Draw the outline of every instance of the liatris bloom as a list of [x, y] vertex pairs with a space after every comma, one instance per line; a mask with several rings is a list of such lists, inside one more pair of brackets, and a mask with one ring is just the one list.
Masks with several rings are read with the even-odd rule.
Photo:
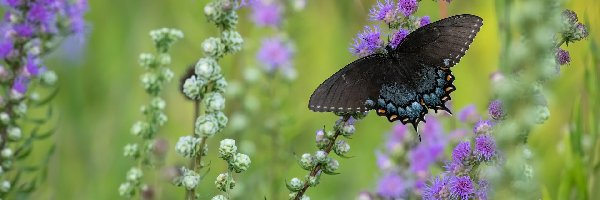
[[417, 0], [399, 0], [398, 5], [398, 7], [399, 11], [407, 17], [415, 13], [418, 8], [418, 4]]
[[479, 136], [475, 138], [475, 149], [474, 153], [479, 161], [487, 161], [491, 160], [496, 153], [496, 146], [495, 141], [493, 137], [489, 135], [479, 135]]
[[499, 100], [494, 100], [489, 104], [488, 111], [491, 118], [495, 120], [500, 120], [504, 118], [505, 117], [505, 113], [503, 107], [503, 103]]
[[476, 134], [488, 134], [491, 132], [494, 125], [493, 122], [492, 122], [488, 120], [480, 120], [474, 125], [473, 132]]
[[351, 52], [356, 56], [363, 57], [375, 53], [383, 47], [383, 42], [380, 38], [381, 34], [380, 28], [377, 26], [371, 27], [365, 26], [363, 32], [358, 34], [354, 40], [354, 43], [350, 49]]
[[290, 44], [286, 43], [282, 38], [278, 37], [268, 38], [263, 40], [261, 47], [258, 52], [257, 56], [258, 60], [264, 64], [264, 67], [267, 72], [271, 73], [278, 69], [286, 70], [293, 67], [291, 60], [293, 56], [293, 51]]
[[370, 17], [369, 19], [372, 21], [376, 21], [380, 20], [383, 21], [388, 24], [395, 20], [396, 14], [396, 9], [393, 1], [389, 0], [385, 0], [385, 4], [380, 1], [377, 2], [377, 6], [372, 8], [369, 15]]
[[423, 199], [432, 200], [439, 200], [448, 199], [450, 196], [448, 182], [448, 178], [446, 177], [437, 177], [431, 181], [431, 185], [426, 186], [426, 187], [423, 193]]
[[454, 161], [455, 162], [459, 163], [463, 163], [471, 154], [471, 146], [470, 142], [466, 141], [462, 141], [464, 142], [460, 142], [455, 148], [452, 153], [452, 157]]
[[480, 117], [476, 110], [476, 109], [475, 105], [469, 105], [464, 108], [458, 113], [458, 117], [460, 121], [465, 122], [473, 123], [477, 121]]
[[252, 10], [252, 19], [254, 23], [260, 26], [271, 26], [275, 27], [280, 25], [282, 19], [281, 15], [283, 10], [282, 6], [277, 3], [277, 1], [257, 0], [253, 0], [255, 1], [250, 1], [250, 6]]
[[379, 180], [379, 182], [377, 188], [377, 194], [387, 199], [393, 199], [401, 197], [404, 195], [405, 189], [404, 180], [400, 176], [395, 173], [389, 173]]
[[405, 29], [399, 29], [398, 31], [394, 33], [391, 40], [389, 45], [393, 48], [396, 48], [403, 40], [409, 33], [409, 31]]
[[431, 23], [430, 17], [428, 16], [424, 16], [420, 18], [419, 23], [419, 24], [421, 27], [427, 25]]
[[569, 52], [561, 48], [559, 48], [556, 53], [555, 56], [557, 63], [561, 65], [569, 64], [570, 62], [571, 61]]
[[471, 197], [475, 192], [475, 188], [473, 183], [470, 177], [468, 176], [461, 176], [457, 177], [451, 177], [449, 181], [449, 185], [450, 193], [451, 197], [458, 199], [458, 198], [463, 199], [467, 199]]

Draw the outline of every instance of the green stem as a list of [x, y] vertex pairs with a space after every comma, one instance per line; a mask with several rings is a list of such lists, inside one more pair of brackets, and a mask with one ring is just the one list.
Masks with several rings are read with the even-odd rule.
[[[205, 141], [206, 141], [206, 137], [201, 137], [201, 142], [199, 147], [200, 151], [195, 157], [190, 160], [189, 166], [190, 170], [196, 171], [196, 168], [201, 168], [201, 161], [204, 149]], [[192, 126], [192, 135], [196, 138], [200, 137], [194, 133], [195, 131], [195, 120], [199, 117], [200, 113], [200, 100], [196, 100], [194, 103], [194, 119], [193, 117], [194, 122]], [[190, 189], [192, 190], [186, 190], [186, 200], [194, 200], [196, 195], [196, 190], [194, 189]]]

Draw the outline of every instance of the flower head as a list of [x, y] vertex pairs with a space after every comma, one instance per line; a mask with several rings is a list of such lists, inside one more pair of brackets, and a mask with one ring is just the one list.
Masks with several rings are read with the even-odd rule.
[[9, 56], [14, 49], [14, 45], [12, 40], [8, 37], [4, 37], [3, 39], [0, 35], [0, 59], [3, 59]]
[[504, 111], [502, 101], [498, 100], [495, 100], [491, 102], [488, 107], [488, 111], [491, 118], [495, 120], [500, 120], [504, 118], [506, 114]]
[[492, 122], [488, 120], [480, 120], [474, 125], [473, 132], [476, 134], [487, 134], [491, 133], [492, 130], [494, 125], [493, 122]]
[[419, 23], [419, 24], [421, 27], [427, 25], [431, 23], [431, 20], [429, 16], [424, 16], [420, 18]]
[[252, 13], [251, 17], [255, 24], [259, 26], [271, 26], [275, 27], [280, 25], [282, 18], [281, 16], [283, 12], [282, 6], [277, 3], [277, 1], [256, 0], [250, 1], [251, 5]]
[[561, 65], [569, 64], [571, 59], [570, 60], [570, 56], [569, 52], [561, 48], [559, 48], [556, 53], [555, 55], [557, 63]]
[[12, 88], [12, 93], [18, 97], [24, 95], [27, 91], [28, 84], [29, 80], [24, 76], [20, 75], [15, 78]]
[[483, 161], [487, 161], [491, 160], [496, 153], [496, 146], [495, 141], [493, 137], [489, 135], [479, 135], [475, 140], [475, 149], [474, 154], [476, 155], [477, 159]]
[[471, 146], [470, 142], [466, 141], [464, 141], [457, 144], [457, 145], [453, 151], [452, 154], [453, 161], [458, 163], [462, 163], [470, 156], [471, 152]]
[[377, 193], [381, 196], [385, 198], [398, 198], [404, 195], [405, 185], [404, 181], [401, 176], [398, 175], [394, 173], [389, 173], [380, 179], [377, 188]]
[[427, 185], [423, 193], [423, 199], [432, 200], [437, 200], [448, 199], [450, 195], [449, 193], [448, 182], [448, 178], [446, 177], [437, 177], [431, 181], [431, 185]]
[[405, 125], [400, 124], [396, 124], [393, 128], [392, 132], [389, 135], [387, 139], [386, 145], [387, 149], [389, 152], [393, 152], [399, 147], [400, 147], [405, 138], [406, 132], [407, 134], [407, 129]]
[[389, 0], [385, 0], [384, 4], [380, 1], [377, 2], [377, 5], [372, 8], [369, 15], [371, 21], [379, 21], [379, 20], [383, 21], [387, 23], [391, 23], [395, 18], [397, 12], [394, 3], [394, 1]]
[[409, 31], [401, 28], [402, 29], [400, 29], [392, 35], [392, 38], [389, 45], [393, 48], [396, 48], [404, 39], [409, 33]]
[[454, 177], [450, 178], [449, 183], [450, 195], [454, 198], [459, 199], [463, 199], [465, 200], [471, 197], [475, 192], [475, 188], [473, 183], [470, 177], [468, 176], [457, 176], [459, 177]]
[[390, 169], [391, 168], [393, 164], [389, 157], [385, 154], [382, 153], [378, 151], [377, 153], [376, 151], [376, 163], [380, 170]]
[[365, 57], [366, 56], [374, 53], [383, 47], [383, 42], [380, 38], [381, 34], [380, 28], [377, 26], [371, 27], [365, 26], [363, 32], [359, 33], [354, 40], [354, 43], [350, 49], [353, 55], [361, 57]]
[[267, 72], [271, 73], [275, 70], [280, 69], [291, 68], [292, 64], [291, 60], [294, 53], [291, 45], [279, 37], [275, 37], [269, 38], [263, 40], [260, 48], [257, 55], [258, 60], [263, 64], [264, 68]]
[[482, 179], [478, 181], [478, 188], [475, 193], [476, 197], [476, 199], [482, 200], [486, 200], [488, 199], [487, 196], [489, 184], [487, 180], [484, 180]]
[[398, 8], [401, 13], [405, 16], [407, 17], [415, 13], [418, 8], [418, 4], [417, 0], [399, 0], [398, 4]]

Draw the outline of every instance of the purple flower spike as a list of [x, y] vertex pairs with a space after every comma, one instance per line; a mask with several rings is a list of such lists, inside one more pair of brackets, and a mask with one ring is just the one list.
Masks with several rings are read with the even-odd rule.
[[257, 56], [258, 60], [262, 62], [267, 72], [273, 72], [274, 70], [292, 67], [291, 59], [293, 55], [293, 51], [289, 44], [288, 44], [282, 39], [278, 37], [273, 38], [268, 38], [263, 40]]
[[491, 118], [495, 120], [500, 120], [504, 118], [505, 117], [505, 113], [503, 108], [503, 104], [502, 101], [498, 100], [494, 100], [489, 104], [488, 111]]
[[393, 48], [396, 48], [403, 40], [409, 33], [408, 30], [403, 29], [399, 29], [392, 37], [392, 40], [391, 40], [389, 45]]
[[390, 0], [385, 0], [385, 4], [380, 1], [377, 2], [377, 6], [372, 8], [369, 15], [370, 17], [369, 19], [372, 21], [383, 21], [387, 23], [390, 23], [394, 21], [396, 16], [396, 10], [394, 4], [394, 2]]
[[381, 34], [380, 28], [377, 26], [371, 27], [365, 26], [363, 32], [359, 33], [355, 39], [354, 38], [354, 43], [350, 49], [351, 52], [356, 56], [363, 57], [374, 53], [383, 47], [383, 42], [380, 38]]
[[494, 125], [491, 121], [487, 120], [480, 120], [474, 125], [473, 132], [476, 134], [487, 134], [491, 133], [492, 130]]
[[559, 48], [556, 53], [556, 60], [558, 64], [562, 65], [569, 64], [571, 60], [569, 52], [561, 48]]
[[475, 150], [474, 154], [476, 155], [478, 160], [483, 161], [489, 161], [495, 156], [496, 152], [496, 146], [495, 141], [493, 137], [489, 135], [479, 135], [475, 140]]
[[453, 151], [452, 154], [453, 161], [457, 163], [462, 163], [470, 156], [471, 152], [471, 145], [469, 141], [464, 141], [457, 144], [457, 145]]
[[405, 125], [400, 124], [396, 124], [393, 128], [393, 130], [389, 135], [388, 139], [386, 143], [387, 150], [390, 152], [394, 152], [397, 148], [401, 147], [402, 142], [404, 141], [407, 130]]
[[252, 10], [252, 17], [251, 17], [255, 24], [259, 26], [269, 26], [276, 27], [280, 25], [282, 18], [281, 16], [283, 11], [282, 6], [275, 2], [267, 2], [264, 0], [256, 0], [254, 1], [250, 1], [251, 6]]
[[419, 23], [421, 27], [427, 25], [431, 23], [430, 17], [428, 16], [423, 16], [419, 21]]
[[34, 32], [34, 27], [27, 23], [23, 23], [25, 24], [18, 24], [13, 26], [13, 30], [17, 33], [18, 36], [27, 38], [32, 36]]
[[462, 109], [458, 114], [458, 117], [460, 121], [465, 122], [473, 123], [477, 121], [480, 117], [481, 116], [477, 113], [476, 106], [472, 104], [471, 104]]
[[83, 15], [89, 10], [89, 8], [87, 0], [78, 0], [73, 3], [67, 6], [66, 11], [66, 13], [70, 21], [70, 27], [72, 32], [76, 35], [80, 35], [84, 34], [86, 29]]
[[473, 183], [469, 176], [461, 176], [457, 177], [453, 177], [451, 178], [449, 183], [450, 187], [450, 196], [456, 199], [462, 199], [466, 200], [470, 198], [475, 192], [475, 188]]
[[377, 188], [377, 194], [385, 198], [393, 199], [398, 198], [404, 195], [405, 186], [404, 185], [404, 180], [398, 175], [394, 173], [389, 173], [380, 179]]
[[405, 16], [407, 17], [415, 13], [418, 8], [418, 4], [417, 0], [399, 0], [398, 4], [398, 8], [401, 13]]
[[423, 195], [423, 199], [430, 200], [437, 200], [448, 199], [450, 195], [448, 185], [448, 178], [444, 177], [437, 177], [431, 181], [431, 185], [427, 185], [424, 191]]

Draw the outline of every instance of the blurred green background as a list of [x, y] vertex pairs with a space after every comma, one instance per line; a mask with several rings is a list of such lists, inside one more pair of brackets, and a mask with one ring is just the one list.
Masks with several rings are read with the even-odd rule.
[[[36, 144], [31, 160], [42, 158], [52, 142], [58, 146], [49, 163], [49, 178], [35, 195], [36, 199], [119, 199], [117, 189], [133, 161], [123, 156], [123, 145], [139, 139], [129, 133], [131, 125], [143, 116], [139, 113], [140, 105], [148, 101], [139, 81], [143, 69], [137, 63], [139, 53], [152, 52], [153, 48], [148, 32], [153, 29], [164, 27], [178, 28], [184, 32], [185, 38], [174, 45], [172, 53], [172, 68], [178, 78], [184, 72], [186, 67], [202, 56], [200, 45], [205, 38], [218, 34], [216, 28], [207, 22], [202, 12], [206, 1], [192, 0], [175, 1], [153, 0], [90, 0], [90, 11], [86, 17], [91, 28], [84, 49], [74, 58], [53, 54], [46, 65], [57, 70], [60, 79], [60, 93], [53, 103], [58, 114], [58, 130], [50, 141]], [[245, 141], [252, 161], [250, 170], [237, 177], [245, 194], [238, 199], [262, 199], [271, 196], [271, 186], [267, 177], [269, 173], [277, 173], [288, 180], [294, 177], [302, 177], [307, 173], [294, 163], [294, 153], [312, 152], [316, 150], [314, 146], [314, 131], [324, 126], [331, 127], [336, 118], [333, 114], [311, 112], [306, 107], [311, 93], [325, 79], [355, 58], [347, 51], [352, 39], [367, 23], [368, 10], [375, 1], [339, 0], [335, 1], [309, 1], [305, 10], [296, 13], [287, 8], [283, 29], [296, 45], [295, 65], [299, 77], [289, 85], [278, 83], [273, 85], [275, 92], [282, 95], [283, 107], [278, 110], [270, 110], [270, 98], [252, 91], [260, 99], [258, 108], [264, 116], [285, 114], [289, 120], [277, 130], [283, 141], [279, 150], [286, 163], [283, 167], [272, 167], [273, 154], [268, 142], [272, 135], [262, 132], [253, 123], [236, 135], [227, 129], [209, 141], [211, 170], [199, 188], [205, 200], [215, 195], [214, 179], [224, 168], [221, 160], [215, 157], [219, 140], [230, 137]], [[551, 113], [550, 119], [534, 130], [529, 143], [540, 162], [536, 171], [540, 178], [540, 188], [555, 199], [561, 181], [560, 176], [569, 165], [565, 141], [575, 102], [579, 100], [583, 89], [582, 78], [592, 56], [589, 50], [590, 39], [567, 46], [572, 58], [571, 64], [563, 69], [561, 75], [547, 90], [553, 93], [548, 96]], [[484, 112], [491, 97], [489, 74], [497, 70], [500, 46], [494, 1], [472, 1], [454, 0], [448, 7], [448, 15], [468, 13], [480, 16], [484, 19], [484, 25], [468, 53], [454, 69], [458, 91], [453, 93], [454, 112], [468, 104], [475, 104], [480, 112]], [[374, 152], [384, 141], [384, 135], [393, 125], [373, 113], [357, 125], [357, 132], [350, 142], [352, 159], [340, 159], [340, 175], [323, 177], [318, 188], [310, 188], [308, 194], [314, 199], [353, 199], [360, 191], [373, 189], [379, 176]], [[169, 121], [157, 135], [170, 141], [167, 165], [188, 163], [173, 151], [174, 144], [180, 136], [190, 134], [193, 121], [192, 103], [185, 100], [178, 90], [178, 79], [170, 83], [165, 91]], [[240, 11], [239, 30], [246, 42], [242, 52], [225, 58], [221, 64], [223, 72], [230, 83], [244, 79], [244, 67], [256, 65], [255, 54], [263, 35], [273, 35], [273, 31], [255, 27], [248, 18], [249, 10], [245, 8]], [[600, 33], [594, 31], [600, 24], [600, 1], [592, 0], [565, 1], [565, 7], [577, 12], [581, 21], [589, 21], [590, 38], [599, 38]], [[423, 0], [417, 15], [430, 15], [433, 21], [440, 19], [438, 2]], [[162, 186], [162, 199], [182, 199], [185, 191], [166, 182]], [[228, 99], [226, 108], [228, 115], [235, 112], [243, 102]], [[278, 185], [279, 199], [283, 199], [288, 193], [282, 180]]]

